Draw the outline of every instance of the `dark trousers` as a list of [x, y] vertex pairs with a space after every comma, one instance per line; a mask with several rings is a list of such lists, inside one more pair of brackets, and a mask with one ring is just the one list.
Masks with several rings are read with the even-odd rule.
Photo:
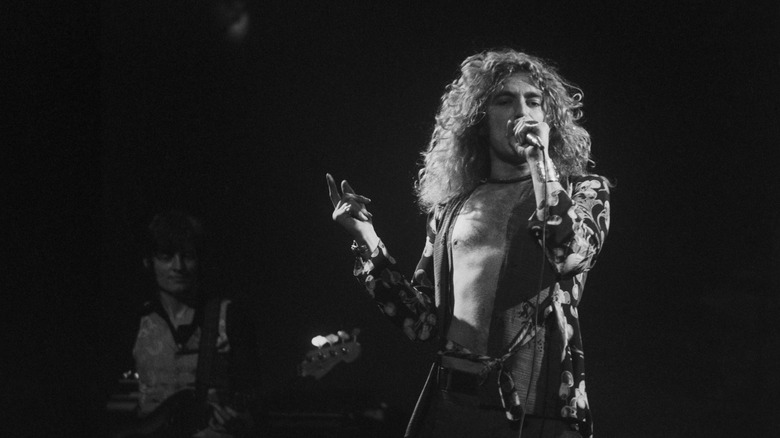
[[422, 423], [419, 438], [577, 438], [581, 438], [578, 432], [573, 431], [563, 420], [547, 419], [525, 415], [521, 430], [519, 421], [509, 422], [503, 409], [499, 408], [480, 405], [476, 397], [457, 393], [439, 390], [434, 394], [428, 411]]
[[417, 438], [581, 438], [579, 433], [575, 431], [563, 420], [544, 418], [528, 415], [522, 421], [509, 421], [502, 406], [497, 386], [493, 382], [493, 375], [484, 380], [459, 372], [437, 367], [427, 405], [419, 426]]

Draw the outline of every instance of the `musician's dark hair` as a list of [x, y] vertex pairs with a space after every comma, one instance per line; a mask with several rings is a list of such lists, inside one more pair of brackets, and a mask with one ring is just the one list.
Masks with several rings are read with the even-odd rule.
[[159, 254], [173, 254], [177, 252], [193, 251], [197, 254], [202, 252], [204, 240], [204, 228], [200, 219], [182, 210], [170, 210], [154, 216], [147, 229], [147, 236], [144, 253], [147, 258]]

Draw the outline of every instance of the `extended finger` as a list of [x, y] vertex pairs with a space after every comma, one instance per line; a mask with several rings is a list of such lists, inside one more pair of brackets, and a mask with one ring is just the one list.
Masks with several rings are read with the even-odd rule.
[[336, 221], [339, 217], [349, 217], [357, 219], [363, 221], [370, 221], [371, 215], [362, 205], [357, 203], [351, 202], [343, 202], [340, 206], [336, 208], [334, 212], [333, 217]]
[[338, 221], [344, 218], [352, 218], [357, 220], [370, 222], [373, 217], [371, 213], [367, 211], [363, 205], [355, 202], [350, 202], [346, 200], [339, 205], [334, 211], [332, 216], [334, 220]]
[[353, 193], [345, 193], [342, 199], [342, 201], [347, 202], [365, 204], [371, 203], [370, 199], [364, 196]]
[[356, 193], [349, 183], [345, 180], [343, 180], [341, 186], [342, 190], [346, 197], [347, 194], [352, 195], [353, 195], [357, 198], [359, 198], [359, 202], [366, 203], [370, 203], [371, 201], [370, 199], [364, 196], [356, 194]]
[[349, 212], [351, 208], [351, 204], [347, 203], [343, 203], [333, 209], [332, 218], [334, 221], [338, 221], [342, 220], [347, 217], [351, 217]]
[[370, 221], [370, 213], [364, 208], [358, 209], [360, 210], [355, 211], [355, 217], [360, 220], [365, 221]]
[[340, 200], [340, 196], [338, 190], [338, 188], [332, 176], [328, 173], [326, 173], [326, 179], [328, 186], [328, 190], [329, 196], [334, 207], [335, 208]]
[[341, 187], [343, 192], [346, 194], [347, 193], [354, 194], [356, 193], [349, 183], [345, 180], [343, 180], [342, 183]]
[[215, 405], [213, 405], [214, 409], [214, 416], [219, 424], [224, 424], [226, 420], [225, 416], [222, 410], [219, 406]]
[[515, 131], [516, 130], [515, 121], [511, 119], [507, 121], [506, 131], [506, 135], [510, 142], [514, 143], [516, 138]]
[[364, 221], [369, 221], [372, 216], [366, 208], [365, 204], [370, 203], [370, 199], [360, 195], [352, 194], [345, 194], [341, 202], [349, 206], [347, 210], [350, 212], [351, 216]]

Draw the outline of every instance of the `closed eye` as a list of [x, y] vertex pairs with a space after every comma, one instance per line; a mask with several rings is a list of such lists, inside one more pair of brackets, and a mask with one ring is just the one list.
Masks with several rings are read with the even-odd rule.
[[526, 104], [530, 107], [538, 107], [542, 105], [542, 103], [540, 99], [530, 99], [532, 100], [528, 100]]
[[518, 96], [506, 90], [505, 90], [496, 94], [492, 99], [492, 103], [496, 105], [505, 105], [514, 103]]

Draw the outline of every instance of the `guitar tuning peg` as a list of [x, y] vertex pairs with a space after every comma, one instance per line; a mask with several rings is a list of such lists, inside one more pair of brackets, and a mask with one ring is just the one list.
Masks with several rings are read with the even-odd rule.
[[339, 337], [344, 341], [348, 341], [350, 339], [350, 335], [346, 332], [342, 330], [340, 330], [337, 332]]
[[311, 344], [318, 348], [322, 348], [323, 346], [329, 342], [327, 338], [320, 335], [313, 337], [311, 341]]
[[330, 334], [326, 336], [327, 341], [331, 344], [335, 344], [336, 343], [340, 340], [339, 336], [338, 336], [334, 334]]

